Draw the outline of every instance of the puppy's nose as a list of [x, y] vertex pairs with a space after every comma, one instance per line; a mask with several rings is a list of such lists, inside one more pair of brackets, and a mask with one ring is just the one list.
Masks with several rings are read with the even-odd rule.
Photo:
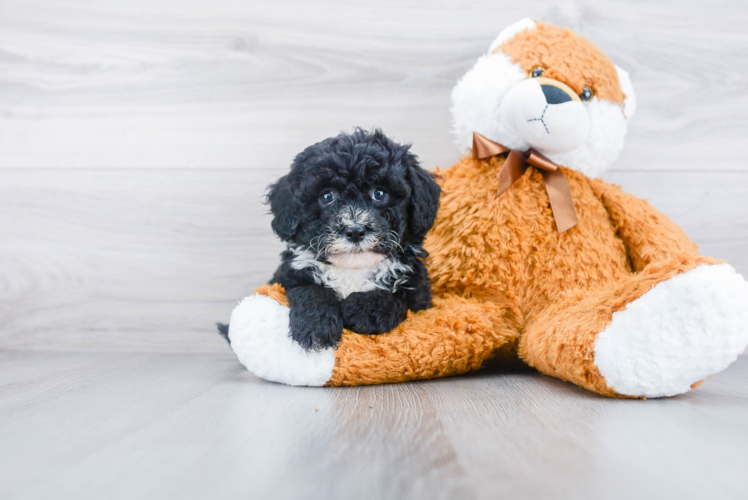
[[573, 100], [565, 91], [558, 87], [553, 85], [547, 84], [542, 84], [541, 88], [544, 94], [546, 100], [548, 104], [559, 104]]
[[354, 243], [360, 242], [363, 238], [367, 230], [361, 225], [357, 224], [346, 228], [345, 234], [348, 240]]

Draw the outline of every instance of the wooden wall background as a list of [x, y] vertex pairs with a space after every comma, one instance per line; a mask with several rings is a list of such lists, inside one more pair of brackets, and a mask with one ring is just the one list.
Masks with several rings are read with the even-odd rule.
[[748, 274], [748, 170], [746, 166], [748, 41], [748, 4], [741, 1], [482, 1], [330, 1], [320, 2], [196, 0], [0, 0], [0, 348], [45, 350], [224, 351], [226, 347], [214, 332], [213, 321], [226, 320], [235, 302], [272, 274], [281, 246], [272, 235], [261, 199], [265, 186], [285, 171], [294, 155], [310, 143], [354, 126], [379, 126], [396, 139], [410, 142], [426, 167], [449, 166], [458, 156], [448, 129], [450, 89], [505, 25], [526, 16], [570, 27], [591, 39], [632, 75], [640, 104], [622, 157], [605, 178], [650, 201], [687, 229], [705, 253], [726, 259], [742, 272]]

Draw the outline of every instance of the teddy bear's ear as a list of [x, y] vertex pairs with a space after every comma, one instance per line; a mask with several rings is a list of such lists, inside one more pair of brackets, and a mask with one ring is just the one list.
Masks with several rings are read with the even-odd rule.
[[620, 86], [625, 95], [624, 106], [624, 114], [627, 120], [631, 119], [635, 113], [636, 109], [636, 95], [628, 72], [617, 65], [615, 66], [618, 76]]
[[490, 46], [488, 53], [489, 54], [493, 53], [498, 47], [506, 42], [522, 31], [534, 29], [536, 28], [536, 24], [534, 20], [530, 18], [524, 18], [507, 27], [502, 30]]

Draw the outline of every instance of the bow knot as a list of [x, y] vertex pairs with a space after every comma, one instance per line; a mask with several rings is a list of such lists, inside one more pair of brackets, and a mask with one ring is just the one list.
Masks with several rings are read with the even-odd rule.
[[567, 180], [562, 170], [553, 162], [532, 148], [526, 153], [508, 148], [485, 137], [474, 131], [473, 140], [473, 159], [484, 159], [504, 153], [508, 153], [506, 160], [498, 175], [499, 184], [498, 196], [509, 189], [514, 182], [522, 176], [529, 165], [537, 168], [542, 175], [558, 231], [562, 233], [578, 224], [577, 216], [574, 205], [572, 194]]

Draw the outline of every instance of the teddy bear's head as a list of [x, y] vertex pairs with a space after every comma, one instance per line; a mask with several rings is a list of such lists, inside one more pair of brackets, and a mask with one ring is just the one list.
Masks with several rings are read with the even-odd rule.
[[532, 147], [560, 165], [578, 170], [593, 177], [601, 174], [617, 157], [622, 148], [627, 129], [626, 121], [633, 116], [635, 109], [635, 96], [628, 74], [614, 64], [588, 40], [566, 29], [523, 19], [502, 31], [487, 51], [456, 85], [452, 93], [453, 126], [460, 148], [465, 150], [471, 146], [474, 131], [509, 148], [525, 151]]

